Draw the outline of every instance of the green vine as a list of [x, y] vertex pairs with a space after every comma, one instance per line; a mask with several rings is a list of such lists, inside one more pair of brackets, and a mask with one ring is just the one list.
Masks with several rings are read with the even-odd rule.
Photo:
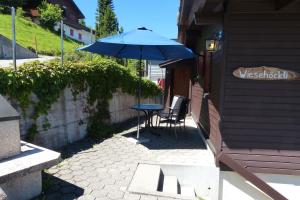
[[[32, 141], [38, 132], [38, 127], [36, 122], [39, 117], [47, 115], [51, 107], [58, 99], [63, 90], [68, 87], [72, 88], [74, 98], [82, 92], [87, 91], [87, 101], [86, 110], [89, 114], [88, 126], [87, 130], [90, 135], [96, 137], [105, 137], [112, 132], [108, 122], [110, 117], [108, 108], [109, 102], [113, 94], [118, 88], [131, 95], [136, 95], [136, 90], [138, 82], [138, 77], [131, 74], [128, 69], [108, 59], [98, 59], [97, 61], [85, 62], [66, 62], [62, 68], [58, 61], [46, 63], [35, 62], [23, 65], [15, 72], [11, 69], [0, 68], [0, 93], [8, 97], [17, 102], [22, 110], [23, 116], [31, 118], [34, 122], [27, 132], [27, 138]], [[153, 82], [142, 79], [142, 95], [144, 98], [158, 95], [161, 91]], [[34, 111], [30, 116], [26, 116], [26, 109], [33, 105]], [[46, 118], [42, 128], [47, 129], [51, 126]]]

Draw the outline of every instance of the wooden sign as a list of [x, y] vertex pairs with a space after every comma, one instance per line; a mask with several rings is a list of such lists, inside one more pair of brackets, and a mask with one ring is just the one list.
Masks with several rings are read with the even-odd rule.
[[273, 67], [269, 67], [263, 66], [261, 67], [257, 67], [251, 68], [241, 67], [235, 70], [233, 73], [234, 76], [241, 79], [260, 80], [300, 80], [300, 74], [296, 72], [288, 70]]

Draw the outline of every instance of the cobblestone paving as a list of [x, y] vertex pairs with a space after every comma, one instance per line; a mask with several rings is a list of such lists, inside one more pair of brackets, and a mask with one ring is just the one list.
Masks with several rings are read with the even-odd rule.
[[172, 132], [163, 131], [160, 137], [155, 136], [146, 132], [142, 133], [143, 136], [148, 138], [152, 141], [146, 144], [140, 145], [133, 144], [126, 139], [132, 135], [129, 133], [134, 131], [133, 127], [111, 138], [96, 143], [89, 139], [70, 145], [63, 150], [67, 158], [63, 160], [60, 164], [48, 170], [43, 176], [45, 191], [42, 199], [62, 199], [67, 200], [71, 199], [102, 200], [169, 200], [174, 198], [159, 197], [133, 194], [126, 191], [128, 187], [136, 169], [138, 163], [168, 163], [198, 165], [208, 161], [205, 158], [209, 156], [199, 135], [193, 127], [188, 127], [186, 132], [181, 133], [177, 141]]

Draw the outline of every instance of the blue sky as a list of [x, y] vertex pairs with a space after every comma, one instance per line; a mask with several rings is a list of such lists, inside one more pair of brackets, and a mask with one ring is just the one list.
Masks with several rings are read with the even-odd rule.
[[[177, 15], [179, 7], [179, 0], [113, 0], [116, 14], [120, 25], [123, 26], [125, 32], [139, 27], [144, 26], [154, 31], [155, 32], [171, 39], [177, 38]], [[97, 4], [97, 0], [74, 0], [78, 6], [82, 11], [86, 17], [86, 22], [88, 26], [94, 27], [95, 23], [95, 16]]]

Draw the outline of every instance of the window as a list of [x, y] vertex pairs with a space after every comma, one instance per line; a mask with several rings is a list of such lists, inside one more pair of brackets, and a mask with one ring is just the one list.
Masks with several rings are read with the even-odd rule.
[[72, 29], [70, 29], [70, 36], [74, 36], [74, 30]]
[[78, 35], [79, 40], [82, 40], [82, 36], [80, 32]]

